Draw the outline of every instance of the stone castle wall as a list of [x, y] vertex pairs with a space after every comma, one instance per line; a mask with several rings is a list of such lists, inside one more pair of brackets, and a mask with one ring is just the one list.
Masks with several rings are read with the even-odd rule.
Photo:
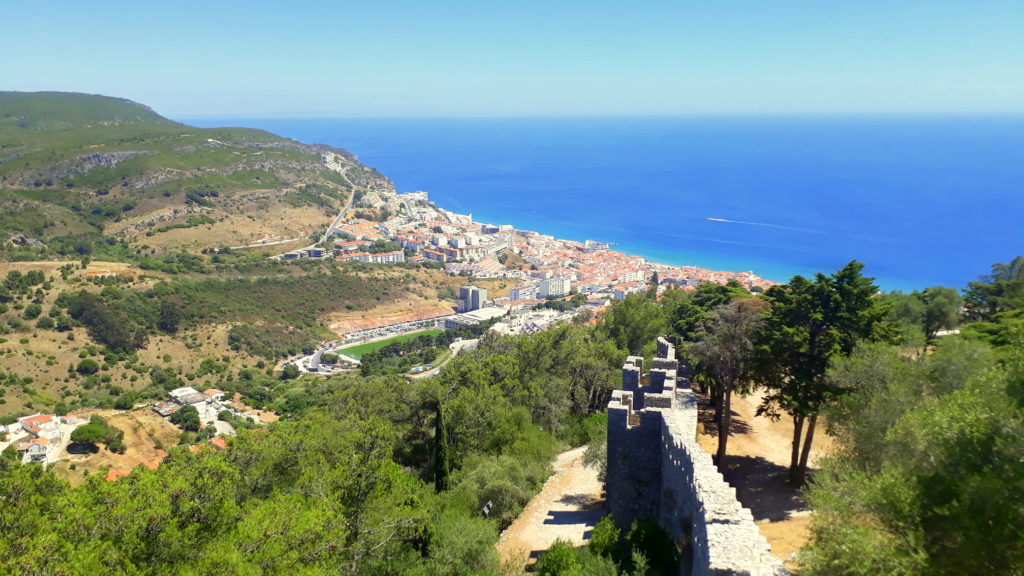
[[741, 506], [732, 487], [719, 474], [709, 455], [696, 442], [697, 418], [697, 400], [689, 385], [690, 371], [678, 366], [673, 345], [659, 337], [657, 355], [645, 380], [643, 373], [643, 357], [629, 357], [623, 367], [623, 390], [614, 391], [608, 407], [608, 458], [606, 488], [613, 519], [624, 530], [634, 521], [653, 516], [676, 542], [690, 547], [692, 560], [690, 572], [693, 576], [715, 575], [779, 576], [787, 574], [778, 559], [771, 555], [768, 543], [759, 532], [750, 511]]

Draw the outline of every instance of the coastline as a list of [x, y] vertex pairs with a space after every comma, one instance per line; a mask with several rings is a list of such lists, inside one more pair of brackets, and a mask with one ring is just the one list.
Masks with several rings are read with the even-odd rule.
[[[1006, 247], [1024, 242], [1024, 230], [1015, 216], [1021, 199], [1014, 183], [1024, 179], [1024, 167], [1013, 154], [1024, 142], [1015, 122], [904, 118], [762, 118], [756, 119], [677, 118], [416, 120], [400, 119], [192, 119], [199, 126], [248, 125], [306, 142], [322, 142], [349, 150], [392, 180], [400, 191], [427, 190], [438, 204], [456, 212], [572, 240], [615, 242], [618, 250], [661, 263], [757, 273], [778, 283], [794, 276], [831, 272], [856, 259], [883, 290], [914, 290], [936, 285], [962, 287], [1006, 257]], [[1008, 209], [995, 212], [964, 209], [979, 204], [1002, 204]], [[937, 226], [955, 226], [956, 234], [938, 234]], [[706, 221], [713, 216], [729, 223]]]
[[581, 243], [587, 240], [613, 244], [616, 251], [632, 256], [639, 256], [652, 263], [672, 267], [691, 267], [732, 273], [751, 272], [767, 280], [778, 283], [786, 283], [796, 274], [811, 275], [815, 271], [792, 269], [786, 272], [786, 267], [780, 263], [766, 265], [742, 260], [734, 257], [702, 253], [684, 248], [669, 250], [627, 240], [618, 239], [610, 235], [603, 235], [571, 230], [571, 228], [585, 228], [570, 222], [557, 227], [547, 223], [530, 222], [522, 223], [516, 219], [471, 211], [474, 221], [498, 224], [510, 224], [517, 230], [523, 230], [553, 236], [557, 239]]

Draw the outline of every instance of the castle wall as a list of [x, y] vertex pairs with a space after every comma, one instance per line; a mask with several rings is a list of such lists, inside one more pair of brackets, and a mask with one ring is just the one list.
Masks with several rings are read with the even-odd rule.
[[768, 543], [759, 532], [751, 513], [737, 501], [735, 491], [718, 472], [710, 457], [696, 442], [697, 403], [687, 377], [680, 378], [677, 373], [690, 374], [678, 366], [670, 343], [659, 338], [658, 353], [646, 386], [642, 386], [637, 362], [632, 356], [623, 369], [624, 389], [628, 379], [631, 390], [614, 391], [608, 407], [608, 459], [606, 489], [613, 518], [620, 528], [627, 529], [633, 521], [653, 515], [674, 540], [687, 543], [692, 551], [691, 574], [695, 576], [779, 576], [787, 574], [780, 561], [771, 555]]
[[[606, 489], [609, 494], [617, 494], [615, 499], [608, 498], [613, 518], [620, 527], [627, 530], [632, 522], [658, 514], [659, 491], [651, 488], [660, 484], [662, 459], [660, 450], [659, 415], [652, 412], [634, 413], [632, 409], [633, 398], [630, 392], [614, 391], [608, 410], [608, 463], [606, 475]], [[629, 425], [630, 416], [635, 414], [638, 425]]]

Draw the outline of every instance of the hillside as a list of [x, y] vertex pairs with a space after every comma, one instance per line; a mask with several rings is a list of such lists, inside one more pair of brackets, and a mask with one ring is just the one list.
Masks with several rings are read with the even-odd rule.
[[141, 255], [162, 256], [183, 251], [193, 253], [220, 246], [239, 246], [291, 240], [303, 243], [343, 207], [355, 191], [390, 190], [394, 186], [382, 175], [360, 164], [351, 153], [326, 146], [308, 145], [258, 130], [241, 128], [200, 129], [168, 120], [145, 106], [128, 100], [83, 94], [0, 92], [0, 238], [4, 239], [0, 260], [30, 260], [88, 255], [129, 262]]
[[0, 122], [0, 132], [24, 130], [54, 130], [103, 125], [148, 124], [179, 125], [174, 122], [164, 118], [148, 107], [129, 100], [102, 96], [59, 92], [0, 92], [0, 108], [3, 112]]
[[[393, 191], [392, 183], [341, 149], [301, 143], [258, 130], [239, 128], [200, 129], [171, 121], [144, 106], [128, 100], [83, 94], [0, 92], [0, 355], [0, 417], [62, 406], [67, 408], [110, 407], [119, 399], [163, 399], [168, 370], [190, 383], [213, 385], [213, 374], [201, 367], [215, 361], [225, 374], [254, 369], [264, 372], [282, 359], [332, 337], [340, 327], [450, 313], [450, 295], [464, 280], [415, 265], [382, 268], [358, 263], [340, 264], [330, 260], [289, 264], [268, 259], [267, 254], [310, 243], [309, 235], [321, 232], [353, 196]], [[75, 367], [85, 359], [98, 359], [100, 367], [95, 374], [79, 374]], [[495, 294], [507, 289], [502, 283], [484, 282]]]

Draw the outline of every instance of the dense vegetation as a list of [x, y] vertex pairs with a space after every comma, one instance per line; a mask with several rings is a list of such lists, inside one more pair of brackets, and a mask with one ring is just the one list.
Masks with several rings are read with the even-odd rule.
[[[497, 568], [493, 546], [498, 529], [507, 525], [548, 475], [551, 458], [562, 445], [585, 443], [604, 421], [586, 416], [606, 401], [624, 354], [594, 327], [569, 326], [520, 338], [484, 338], [479, 350], [458, 356], [438, 378], [410, 383], [401, 378], [345, 376], [279, 381], [272, 386], [251, 371], [223, 388], [266, 388], [267, 400], [287, 409], [286, 418], [268, 429], [242, 431], [226, 452], [173, 450], [169, 461], [156, 470], [139, 469], [114, 484], [95, 477], [74, 490], [39, 467], [4, 464], [0, 479], [0, 554], [7, 572], [90, 574], [105, 571], [132, 573], [257, 573], [446, 574], [493, 573]], [[449, 489], [436, 493], [434, 483], [437, 469], [450, 470]], [[445, 466], [437, 464], [437, 430], [448, 445]], [[493, 502], [488, 519], [479, 512], [487, 501]], [[59, 513], [63, 521], [56, 526], [45, 520]], [[436, 425], [436, 414], [444, 412], [443, 424]]]
[[652, 518], [634, 524], [624, 536], [613, 523], [611, 517], [605, 517], [594, 528], [586, 547], [574, 547], [563, 541], [557, 541], [539, 558], [534, 571], [541, 576], [620, 576], [669, 575], [679, 573], [678, 561], [674, 553], [675, 545]]
[[62, 294], [57, 303], [58, 307], [67, 309], [69, 316], [88, 328], [93, 339], [113, 349], [131, 351], [144, 347], [150, 334], [158, 332], [173, 333], [180, 329], [209, 323], [236, 322], [230, 333], [230, 342], [234, 347], [271, 359], [294, 354], [331, 335], [318, 322], [317, 317], [335, 304], [339, 292], [344, 293], [348, 309], [368, 308], [396, 290], [392, 281], [358, 275], [343, 267], [330, 267], [301, 275], [289, 275], [268, 266], [265, 275], [253, 273], [226, 279], [209, 278], [203, 279], [178, 278], [160, 283], [145, 291], [108, 285], [98, 293], [86, 290]]
[[837, 401], [825, 411], [832, 430], [841, 441], [842, 450], [827, 461], [812, 483], [809, 500], [816, 511], [812, 524], [814, 539], [803, 555], [809, 574], [1016, 574], [1024, 571], [1024, 507], [1021, 503], [1024, 486], [1024, 325], [1020, 312], [1024, 307], [1022, 257], [1008, 265], [996, 264], [992, 275], [969, 286], [964, 292], [967, 319], [977, 321], [963, 326], [961, 336], [942, 338], [931, 353], [919, 354], [906, 346], [864, 345], [829, 370], [829, 381], [838, 392]]
[[[361, 361], [361, 373], [365, 376], [384, 374], [400, 374], [409, 372], [413, 367], [429, 364], [447, 357], [449, 345], [457, 340], [477, 338], [486, 333], [498, 319], [493, 319], [478, 324], [440, 331], [431, 331], [395, 338], [385, 345], [373, 350], [362, 353], [359, 357]], [[350, 353], [351, 349], [344, 352]]]

